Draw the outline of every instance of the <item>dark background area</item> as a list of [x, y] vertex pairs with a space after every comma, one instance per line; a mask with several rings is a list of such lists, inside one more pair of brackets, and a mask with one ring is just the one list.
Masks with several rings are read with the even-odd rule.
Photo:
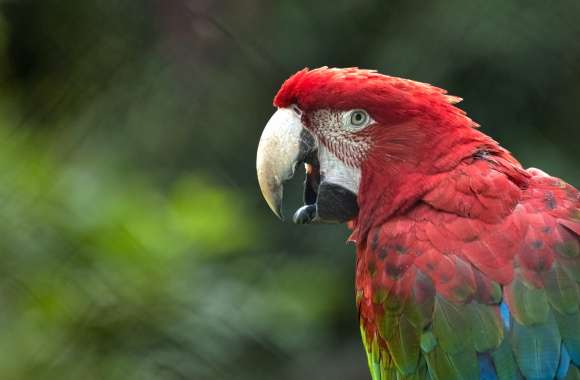
[[[466, 100], [460, 106], [527, 166], [538, 167], [577, 186], [580, 131], [580, 1], [568, 1], [338, 1], [37, 0], [0, 0], [0, 379], [368, 379], [366, 361], [359, 338], [353, 292], [354, 248], [345, 243], [348, 232], [344, 226], [303, 227], [278, 222], [261, 199], [255, 177], [255, 151], [262, 128], [273, 111], [271, 100], [283, 80], [304, 66], [358, 66], [437, 85]], [[289, 209], [300, 204], [299, 178], [287, 189]]]

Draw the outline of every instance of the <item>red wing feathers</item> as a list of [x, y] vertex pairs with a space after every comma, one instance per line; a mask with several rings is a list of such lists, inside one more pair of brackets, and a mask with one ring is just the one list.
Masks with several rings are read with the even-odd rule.
[[[366, 244], [358, 244], [356, 282], [362, 330], [366, 333], [365, 342], [372, 342], [390, 358], [399, 372], [408, 375], [427, 367], [434, 378], [473, 378], [480, 355], [489, 355], [498, 372], [535, 378], [554, 378], [563, 349], [575, 365], [580, 367], [580, 258], [579, 239], [580, 223], [580, 196], [573, 187], [536, 169], [524, 174], [503, 173], [504, 166], [513, 167], [513, 163], [478, 160], [460, 166], [410, 211], [372, 229]], [[498, 359], [500, 350], [509, 356]], [[570, 323], [577, 323], [576, 328], [569, 328]]]

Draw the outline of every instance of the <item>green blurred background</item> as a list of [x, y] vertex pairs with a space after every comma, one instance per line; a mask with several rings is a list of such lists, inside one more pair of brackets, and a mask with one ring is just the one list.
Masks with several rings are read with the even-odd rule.
[[[359, 66], [435, 84], [465, 98], [463, 108], [527, 166], [537, 166], [578, 186], [580, 180], [578, 144], [580, 131], [580, 1], [555, 1], [336, 1], [38, 0], [0, 0], [0, 379], [368, 379], [366, 363], [359, 339], [353, 291], [354, 248], [344, 243], [349, 232], [342, 226], [305, 227], [279, 223], [263, 203], [255, 179], [255, 151], [261, 130], [273, 110], [271, 100], [283, 79], [304, 66]], [[287, 189], [290, 209], [300, 204], [300, 178]]]

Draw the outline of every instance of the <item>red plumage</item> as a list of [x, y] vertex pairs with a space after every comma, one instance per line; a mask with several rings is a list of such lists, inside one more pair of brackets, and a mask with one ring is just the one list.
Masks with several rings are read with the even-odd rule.
[[[514, 319], [523, 326], [550, 321], [544, 314], [544, 303], [526, 298], [535, 289], [541, 290], [546, 304], [566, 316], [578, 312], [580, 272], [579, 236], [580, 232], [580, 199], [578, 191], [563, 181], [535, 169], [525, 170], [510, 154], [492, 139], [475, 128], [476, 124], [454, 105], [460, 100], [433, 86], [408, 80], [390, 77], [366, 70], [321, 68], [300, 71], [285, 82], [274, 100], [275, 106], [286, 107], [295, 104], [307, 113], [317, 109], [347, 110], [366, 109], [377, 123], [360, 132], [372, 138], [372, 148], [358, 164], [362, 173], [358, 196], [359, 214], [350, 224], [353, 228], [351, 239], [357, 243], [356, 277], [357, 304], [367, 347], [374, 341], [387, 356], [382, 365], [391, 360], [401, 373], [412, 373], [420, 363], [407, 345], [401, 353], [401, 340], [396, 337], [412, 325], [422, 335], [430, 325], [445, 354], [455, 354], [454, 347], [463, 347], [461, 342], [437, 334], [446, 329], [442, 319], [437, 319], [438, 308], [458, 308], [462, 305], [488, 305], [493, 327], [499, 324], [499, 302], [505, 300]], [[477, 353], [491, 348], [474, 342]], [[519, 364], [523, 373], [532, 373], [522, 360]], [[418, 346], [417, 333], [409, 333], [410, 339]], [[431, 370], [430, 354], [422, 348]], [[518, 360], [517, 342], [513, 342], [514, 354]], [[530, 309], [533, 302], [540, 302], [540, 306]]]
[[[564, 182], [534, 170], [523, 188], [516, 186], [509, 178], [488, 161], [482, 159], [477, 162], [463, 165], [449, 173], [444, 184], [425, 194], [411, 210], [369, 229], [368, 237], [359, 241], [357, 263], [357, 289], [364, 290], [360, 300], [361, 313], [366, 324], [375, 324], [375, 309], [368, 305], [377, 290], [392, 289], [403, 277], [409, 281], [398, 292], [406, 296], [410, 294], [412, 282], [407, 277], [414, 278], [418, 269], [432, 280], [438, 294], [457, 302], [466, 302], [475, 298], [484, 303], [489, 302], [488, 282], [492, 281], [502, 285], [509, 285], [514, 277], [514, 271], [519, 271], [528, 284], [543, 288], [546, 275], [556, 259], [567, 267], [567, 258], [557, 254], [557, 245], [575, 242], [573, 228], [577, 228], [578, 193]], [[468, 189], [461, 188], [463, 175], [472, 179]], [[397, 250], [405, 250], [406, 255], [399, 254]], [[369, 265], [377, 268], [368, 272]], [[482, 183], [488, 184], [482, 191]], [[371, 273], [382, 273], [377, 277]]]

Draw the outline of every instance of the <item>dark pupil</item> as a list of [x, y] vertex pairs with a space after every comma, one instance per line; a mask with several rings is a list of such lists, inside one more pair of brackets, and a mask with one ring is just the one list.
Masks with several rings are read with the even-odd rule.
[[359, 123], [363, 121], [363, 115], [360, 113], [356, 113], [355, 116], [355, 122]]

